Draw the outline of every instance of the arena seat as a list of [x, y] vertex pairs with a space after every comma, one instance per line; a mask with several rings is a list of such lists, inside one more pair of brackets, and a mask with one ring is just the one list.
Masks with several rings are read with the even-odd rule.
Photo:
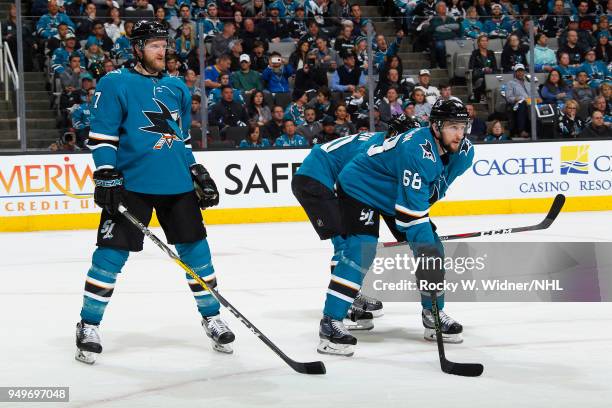
[[268, 53], [277, 52], [284, 58], [289, 58], [294, 51], [296, 47], [295, 42], [280, 42], [276, 43], [270, 42], [269, 41], [268, 46], [269, 44]]
[[[449, 40], [445, 41], [447, 64], [449, 72], [452, 77], [456, 71], [456, 57], [458, 53], [467, 54], [471, 54], [475, 47], [475, 41], [470, 38], [469, 39], [453, 40]], [[467, 60], [469, 61], [469, 55]]]
[[223, 130], [224, 136], [225, 134], [224, 140], [233, 142], [235, 146], [238, 146], [240, 142], [247, 137], [248, 133], [248, 127], [228, 127]]

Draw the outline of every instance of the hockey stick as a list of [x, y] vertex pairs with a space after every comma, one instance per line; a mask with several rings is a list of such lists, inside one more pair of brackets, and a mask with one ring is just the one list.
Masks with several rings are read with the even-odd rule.
[[[441, 241], [446, 241], [467, 238], [478, 237], [488, 235], [498, 235], [547, 229], [556, 219], [564, 205], [565, 201], [565, 196], [562, 194], [558, 194], [555, 198], [544, 220], [537, 224], [529, 226], [508, 228], [476, 232], [457, 234], [439, 237]], [[407, 242], [388, 242], [379, 244], [379, 246], [384, 248], [398, 246], [407, 245]]]
[[204, 289], [209, 291], [214, 298], [225, 307], [253, 333], [292, 368], [299, 373], [308, 374], [326, 374], [326, 369], [322, 361], [306, 362], [297, 362], [291, 359], [236, 309], [214, 288], [207, 286], [204, 280], [197, 275], [193, 270], [180, 259], [178, 255], [167, 246], [158, 238], [148, 228], [129, 212], [126, 207], [120, 204], [118, 210], [122, 214], [145, 235], [149, 238], [184, 270], [189, 275], [199, 283]]
[[[469, 377], [476, 377], [481, 375], [484, 369], [483, 365], [478, 363], [458, 363], [450, 361], [446, 358], [445, 353], [440, 321], [439, 310], [437, 304], [437, 296], [435, 292], [432, 292], [432, 313], [434, 318], [434, 322], [440, 365], [443, 372], [450, 374]], [[565, 202], [565, 196], [559, 193], [555, 198], [551, 207], [547, 215], [543, 221], [536, 225], [498, 230], [493, 230], [446, 236], [441, 236], [439, 240], [444, 241], [462, 238], [476, 237], [486, 235], [492, 235], [513, 233], [546, 229], [554, 222], [561, 210]], [[399, 242], [395, 243], [383, 243], [384, 247], [389, 247], [408, 244], [404, 242]]]
[[458, 363], [450, 361], [446, 359], [442, 334], [441, 329], [441, 325], [438, 307], [437, 304], [437, 297], [434, 291], [432, 294], [432, 313], [434, 317], [434, 322], [440, 365], [443, 372], [450, 374], [469, 377], [476, 377], [481, 375], [484, 369], [483, 365], [478, 363]]

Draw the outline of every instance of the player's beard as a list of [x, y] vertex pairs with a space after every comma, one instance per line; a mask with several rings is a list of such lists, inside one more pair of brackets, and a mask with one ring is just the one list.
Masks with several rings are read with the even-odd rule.
[[443, 133], [440, 136], [439, 143], [444, 150], [449, 153], [456, 153], [459, 149], [461, 141], [461, 139], [458, 140], [460, 141], [456, 141], [455, 137], [445, 137]]
[[158, 73], [162, 72], [165, 68], [165, 58], [158, 59], [158, 55], [148, 56], [145, 52], [142, 59], [142, 64], [144, 69], [151, 73]]
[[438, 129], [438, 137], [436, 137], [438, 143], [442, 148], [444, 150], [449, 153], [455, 153], [459, 151], [460, 147], [462, 141], [465, 136], [465, 133], [462, 137], [458, 138], [455, 136], [445, 136], [443, 129]]
[[448, 143], [443, 146], [449, 153], [455, 153], [459, 151], [461, 140], [455, 143], [454, 139], [451, 143]]

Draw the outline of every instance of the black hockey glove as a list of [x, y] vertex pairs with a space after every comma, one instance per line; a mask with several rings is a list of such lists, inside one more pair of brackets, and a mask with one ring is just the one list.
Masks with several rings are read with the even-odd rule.
[[199, 207], [202, 209], [218, 205], [219, 201], [219, 193], [215, 183], [204, 166], [200, 164], [195, 164], [190, 167], [191, 176], [193, 180], [196, 193], [199, 199]]
[[[415, 254], [422, 259], [417, 268], [416, 273], [417, 282], [420, 288], [422, 288], [422, 281], [424, 281], [428, 284], [440, 284], [444, 282], [445, 275], [444, 262], [444, 256], [437, 244], [420, 244]], [[430, 292], [433, 290], [424, 290]]]
[[99, 206], [105, 210], [111, 215], [118, 213], [118, 207], [124, 197], [124, 192], [123, 177], [121, 173], [115, 169], [102, 169], [94, 171], [93, 176], [95, 185], [94, 198], [94, 202]]

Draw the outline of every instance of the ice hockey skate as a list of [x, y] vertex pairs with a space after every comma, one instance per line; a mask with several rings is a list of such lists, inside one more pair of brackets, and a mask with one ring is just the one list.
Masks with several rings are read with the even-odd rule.
[[223, 353], [229, 354], [234, 353], [231, 344], [235, 339], [235, 335], [229, 328], [224, 320], [218, 314], [213, 316], [202, 318], [202, 325], [207, 335], [211, 339], [211, 343], [214, 350]]
[[102, 352], [102, 346], [98, 330], [99, 326], [87, 324], [83, 322], [78, 322], [76, 328], [76, 342], [77, 350], [75, 356], [75, 360], [88, 364], [94, 364], [98, 355]]
[[[463, 341], [462, 334], [463, 328], [461, 324], [457, 322], [449, 316], [442, 310], [439, 311], [442, 335], [444, 343], [462, 343]], [[428, 309], [423, 309], [422, 314], [422, 321], [425, 328], [424, 335], [425, 340], [432, 341], [436, 341], [436, 336], [433, 313]]]
[[360, 291], [351, 306], [352, 309], [360, 309], [363, 311], [372, 313], [373, 318], [377, 318], [383, 316], [384, 313], [383, 308], [383, 304], [381, 301], [369, 296], [363, 294]]
[[351, 306], [351, 307], [347, 313], [347, 317], [343, 321], [343, 323], [348, 330], [370, 330], [374, 328], [373, 319], [373, 314], [364, 310], [360, 308]]
[[356, 338], [352, 336], [344, 325], [342, 321], [334, 320], [330, 316], [325, 316], [321, 319], [319, 332], [320, 342], [317, 351], [322, 354], [338, 355], [350, 357], [354, 354], [354, 346], [357, 342]]

